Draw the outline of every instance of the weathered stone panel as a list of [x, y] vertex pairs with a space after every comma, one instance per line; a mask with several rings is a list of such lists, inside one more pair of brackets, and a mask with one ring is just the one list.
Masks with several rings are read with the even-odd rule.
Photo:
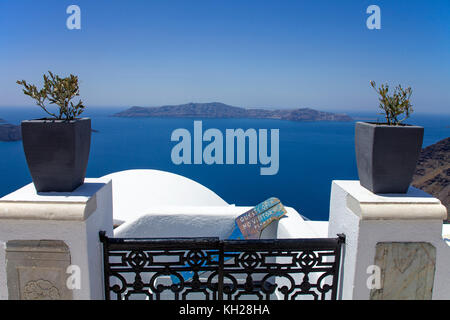
[[436, 255], [436, 250], [434, 246], [428, 243], [416, 242], [386, 242], [377, 244], [374, 264], [380, 267], [381, 271], [381, 289], [372, 289], [370, 297], [373, 300], [432, 300], [432, 295], [435, 271]]
[[67, 300], [72, 299], [72, 291], [67, 288], [66, 282], [69, 275], [66, 271], [71, 262], [69, 249], [63, 241], [51, 240], [13, 240], [7, 242], [6, 249], [7, 279], [9, 300]]

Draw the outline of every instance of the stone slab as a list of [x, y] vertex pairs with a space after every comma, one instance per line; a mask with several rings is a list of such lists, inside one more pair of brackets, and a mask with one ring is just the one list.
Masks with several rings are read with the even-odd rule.
[[381, 289], [372, 289], [370, 295], [371, 300], [432, 300], [434, 278], [436, 266], [436, 248], [432, 245], [428, 243], [416, 242], [385, 242], [377, 244], [374, 265], [379, 266], [381, 270]]
[[68, 289], [66, 282], [69, 275], [66, 272], [71, 263], [71, 259], [68, 246], [62, 241], [56, 240], [14, 240], [6, 242], [6, 267], [8, 291], [9, 300], [70, 300], [73, 298], [72, 291]]

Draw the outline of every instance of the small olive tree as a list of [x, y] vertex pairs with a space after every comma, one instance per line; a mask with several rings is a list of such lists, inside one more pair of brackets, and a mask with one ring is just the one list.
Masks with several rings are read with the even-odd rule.
[[[29, 84], [24, 80], [17, 81], [17, 84], [22, 85], [24, 94], [29, 96], [35, 100], [37, 105], [41, 107], [47, 114], [58, 120], [65, 120], [67, 121], [76, 119], [84, 110], [85, 108], [81, 100], [76, 104], [71, 101], [74, 97], [79, 96], [79, 92], [78, 77], [71, 74], [69, 77], [62, 78], [49, 71], [49, 75], [44, 74], [43, 77], [44, 81], [44, 85], [42, 89], [38, 90], [35, 85]], [[56, 104], [59, 108], [59, 112], [55, 113], [49, 111], [46, 106], [46, 101], [48, 100], [50, 104]]]
[[[410, 116], [413, 111], [412, 105], [410, 102], [410, 98], [412, 94], [412, 90], [409, 86], [406, 90], [400, 85], [396, 86], [392, 94], [389, 94], [389, 85], [383, 84], [377, 89], [376, 84], [373, 80], [369, 83], [379, 95], [380, 107], [384, 112], [385, 117], [388, 125], [400, 125]], [[404, 113], [404, 117], [401, 119], [398, 118]]]

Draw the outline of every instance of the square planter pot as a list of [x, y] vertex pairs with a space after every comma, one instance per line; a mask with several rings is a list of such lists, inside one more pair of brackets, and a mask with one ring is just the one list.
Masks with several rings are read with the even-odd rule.
[[35, 187], [38, 192], [71, 192], [84, 183], [89, 155], [91, 138], [91, 121], [88, 117], [69, 121], [46, 119], [42, 119], [22, 121], [21, 125], [23, 142], [23, 146], [29, 170]]
[[412, 180], [415, 170], [418, 158], [420, 154], [423, 140], [424, 128], [417, 126], [392, 126], [380, 124], [361, 122], [357, 122], [355, 128], [355, 147], [358, 172], [361, 185], [374, 193], [406, 193]]

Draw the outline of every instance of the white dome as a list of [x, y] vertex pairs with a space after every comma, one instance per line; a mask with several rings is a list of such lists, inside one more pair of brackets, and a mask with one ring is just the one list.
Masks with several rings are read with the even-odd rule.
[[159, 208], [201, 206], [229, 206], [226, 202], [211, 190], [192, 180], [182, 176], [164, 171], [154, 170], [127, 170], [125, 171], [117, 172], [101, 177], [112, 180], [113, 192], [113, 217], [116, 223], [120, 223], [136, 219], [143, 214]]

